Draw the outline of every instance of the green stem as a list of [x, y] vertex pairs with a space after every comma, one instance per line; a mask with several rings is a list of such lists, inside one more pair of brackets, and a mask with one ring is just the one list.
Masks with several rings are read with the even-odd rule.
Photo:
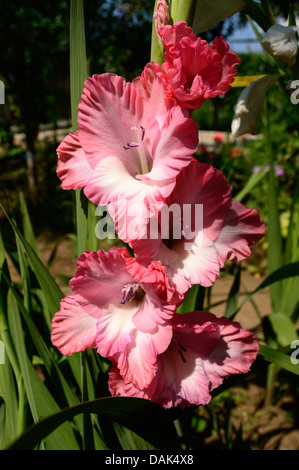
[[195, 0], [174, 0], [172, 3], [171, 11], [171, 15], [173, 22], [181, 21], [185, 21], [190, 27], [193, 23], [197, 1]]

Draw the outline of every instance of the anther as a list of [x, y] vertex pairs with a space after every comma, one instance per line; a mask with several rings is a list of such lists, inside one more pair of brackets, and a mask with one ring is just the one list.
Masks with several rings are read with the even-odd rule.
[[131, 300], [134, 298], [139, 286], [139, 284], [137, 283], [128, 283], [130, 284], [126, 284], [123, 288], [122, 291], [124, 294], [123, 299], [121, 302], [121, 304], [125, 304], [126, 302]]
[[127, 150], [127, 149], [131, 148], [135, 148], [139, 147], [139, 144], [136, 142], [130, 142], [132, 143], [127, 143], [127, 145], [122, 147]]
[[141, 141], [145, 140], [144, 139], [145, 133], [145, 128], [142, 126], [140, 126], [141, 132]]

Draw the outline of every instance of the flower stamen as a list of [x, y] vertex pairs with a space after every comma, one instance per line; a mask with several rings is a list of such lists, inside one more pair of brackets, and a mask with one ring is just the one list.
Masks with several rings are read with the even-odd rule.
[[139, 154], [141, 169], [141, 173], [146, 175], [149, 171], [148, 162], [148, 160], [145, 149], [143, 145], [141, 145], [144, 140], [145, 134], [145, 129], [144, 127], [140, 125], [139, 128], [136, 126], [131, 127], [131, 131], [135, 131], [136, 133], [140, 128], [141, 132], [141, 133], [137, 135], [137, 142], [133, 141], [129, 142], [125, 145], [122, 147], [126, 150], [128, 150], [132, 148], [139, 148], [138, 152]]
[[139, 144], [135, 142], [130, 142], [132, 143], [127, 143], [127, 145], [122, 147], [125, 149], [128, 150], [130, 148], [135, 148], [139, 147]]
[[139, 287], [139, 284], [136, 282], [132, 283], [129, 283], [125, 285], [122, 289], [123, 294], [124, 292], [123, 299], [120, 304], [124, 304], [128, 301], [130, 301], [134, 298], [137, 291]]
[[141, 132], [141, 141], [145, 140], [144, 139], [145, 133], [145, 128], [142, 126], [140, 126]]

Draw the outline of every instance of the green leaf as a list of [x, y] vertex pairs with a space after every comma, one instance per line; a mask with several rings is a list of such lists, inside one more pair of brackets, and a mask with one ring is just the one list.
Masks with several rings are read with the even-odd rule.
[[267, 277], [251, 294], [246, 297], [243, 301], [236, 309], [231, 312], [228, 318], [232, 319], [241, 309], [246, 302], [250, 300], [257, 293], [261, 290], [267, 287], [284, 279], [290, 278], [292, 277], [299, 276], [299, 262], [295, 262], [281, 267]]
[[192, 286], [185, 301], [177, 308], [177, 313], [186, 313], [191, 312], [197, 310], [202, 310], [203, 308], [203, 303], [205, 291], [205, 288], [199, 285], [196, 285]]
[[245, 198], [260, 181], [264, 178], [267, 173], [267, 172], [262, 169], [261, 169], [257, 172], [252, 174], [243, 188], [234, 197], [235, 200], [241, 201]]
[[38, 256], [34, 250], [21, 233], [15, 223], [7, 214], [2, 204], [0, 202], [0, 207], [1, 207], [14, 231], [16, 237], [20, 242], [28, 257], [28, 260], [32, 269], [35, 274], [41, 288], [45, 296], [49, 309], [51, 316], [58, 311], [60, 307], [60, 301], [64, 296], [64, 295], [54, 280], [51, 275]]
[[237, 307], [239, 295], [240, 284], [241, 270], [241, 266], [239, 265], [237, 270], [237, 274], [236, 275], [227, 299], [226, 307], [225, 311], [224, 316], [229, 318], [232, 312], [234, 312]]
[[[294, 262], [299, 259], [299, 241], [298, 237], [299, 229], [299, 204], [298, 189], [297, 187], [294, 196], [291, 210], [289, 226], [285, 247], [285, 260], [284, 260], [286, 264]], [[294, 278], [283, 281], [282, 286], [282, 310], [287, 316], [292, 316], [296, 309], [298, 305], [299, 301], [299, 291], [296, 285], [296, 280]]]
[[[10, 290], [9, 293], [9, 323], [19, 362], [27, 396], [34, 422], [37, 423], [43, 417], [59, 411], [59, 407], [46, 387], [38, 376], [28, 357], [25, 346], [25, 340], [20, 317], [16, 301]], [[58, 429], [50, 437], [46, 439], [46, 448], [54, 450], [73, 450], [80, 449], [74, 435], [70, 423], [66, 422]], [[37, 444], [43, 439], [41, 437]]]
[[[277, 194], [274, 172], [272, 164], [269, 173], [268, 205], [268, 226], [267, 230], [268, 244], [268, 254], [267, 252], [269, 274], [277, 270], [281, 266], [282, 258], [282, 238], [281, 234], [279, 214]], [[278, 283], [275, 287], [271, 288], [271, 296], [273, 308], [274, 311], [281, 311], [282, 285]]]
[[19, 362], [22, 375], [25, 387], [30, 408], [34, 422], [38, 421], [38, 416], [35, 398], [32, 387], [29, 371], [28, 359], [26, 351], [23, 331], [18, 309], [17, 304], [12, 294], [11, 290], [9, 290], [8, 295], [8, 317], [10, 329], [13, 340], [16, 349], [17, 357]]
[[297, 375], [299, 375], [299, 364], [292, 364], [290, 356], [279, 350], [271, 348], [268, 346], [260, 344], [259, 347], [259, 355], [263, 357], [265, 360], [293, 373]]
[[130, 430], [128, 428], [117, 423], [114, 423], [114, 428], [116, 432], [119, 441], [123, 450], [155, 450], [156, 448], [147, 441], [141, 437], [137, 434]]
[[288, 316], [282, 313], [273, 313], [263, 318], [264, 330], [269, 338], [267, 341], [267, 345], [272, 340], [278, 347], [282, 347], [292, 343], [293, 341], [298, 339], [298, 335], [295, 326]]
[[[87, 77], [87, 69], [86, 50], [85, 37], [84, 14], [83, 0], [71, 0], [70, 15], [70, 79], [71, 101], [71, 106], [72, 124], [73, 132], [76, 132], [78, 126], [77, 122], [78, 108], [84, 86], [84, 82]], [[75, 189], [76, 205], [77, 242], [77, 253], [78, 257], [87, 249], [87, 218], [86, 201], [83, 193], [81, 189]]]
[[35, 425], [30, 428], [17, 440], [10, 446], [9, 450], [33, 449], [41, 439], [43, 439], [55, 430], [59, 426], [66, 421], [81, 413], [96, 413], [105, 416], [126, 427], [145, 439], [152, 445], [158, 449], [179, 450], [180, 446], [176, 432], [172, 422], [168, 418], [167, 412], [159, 406], [147, 400], [137, 398], [119, 397], [111, 397], [107, 398], [102, 398], [80, 404], [70, 408], [61, 411], [45, 418]]
[[245, 6], [246, 1], [240, 0], [214, 0], [212, 7], [210, 0], [197, 0], [196, 5], [196, 9], [193, 24], [189, 24], [191, 25], [195, 34], [202, 33], [207, 31], [220, 22], [229, 17], [242, 10]]
[[[1, 407], [4, 412], [4, 416], [0, 425], [0, 449], [2, 450], [8, 447], [16, 438], [18, 434], [18, 405], [14, 379], [8, 357], [5, 354], [5, 349], [4, 352], [4, 364], [0, 359], [0, 400], [3, 399]], [[1, 360], [1, 353], [0, 358]]]
[[35, 235], [28, 210], [28, 209], [24, 195], [22, 191], [20, 191], [19, 196], [21, 214], [22, 218], [23, 228], [23, 233], [25, 238], [34, 250], [37, 254], [38, 252]]
[[171, 5], [171, 13], [172, 21], [174, 22], [181, 21], [185, 21], [190, 27], [193, 24], [196, 7], [197, 1], [199, 0], [172, 0]]
[[78, 107], [81, 96], [83, 90], [84, 82], [87, 77], [87, 69], [86, 50], [85, 37], [84, 14], [83, 0], [71, 0], [70, 13], [70, 79], [71, 99], [72, 121], [73, 132], [76, 132], [78, 126], [77, 121]]
[[88, 226], [88, 249], [91, 251], [96, 251], [98, 250], [99, 240], [96, 235], [96, 233], [95, 229], [97, 221], [95, 213], [96, 209], [96, 207], [92, 202], [88, 201], [88, 216], [87, 220]]

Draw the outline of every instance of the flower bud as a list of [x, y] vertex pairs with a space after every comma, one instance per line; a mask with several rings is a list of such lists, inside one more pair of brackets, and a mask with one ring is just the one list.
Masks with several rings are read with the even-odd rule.
[[232, 134], [233, 138], [243, 135], [244, 133], [257, 134], [258, 121], [261, 113], [265, 96], [268, 91], [274, 84], [278, 80], [279, 76], [278, 74], [274, 75], [268, 75], [254, 81], [244, 89], [239, 97], [235, 108], [235, 112], [231, 127]]
[[289, 66], [292, 67], [295, 63], [298, 50], [298, 41], [296, 35], [296, 27], [288, 26], [284, 26], [279, 24], [275, 24], [269, 28], [264, 37], [262, 41], [262, 44], [264, 48], [269, 54], [275, 58], [279, 58]]
[[159, 0], [156, 9], [154, 13], [154, 18], [157, 34], [159, 29], [169, 24], [169, 18], [170, 20], [168, 6], [165, 0]]

